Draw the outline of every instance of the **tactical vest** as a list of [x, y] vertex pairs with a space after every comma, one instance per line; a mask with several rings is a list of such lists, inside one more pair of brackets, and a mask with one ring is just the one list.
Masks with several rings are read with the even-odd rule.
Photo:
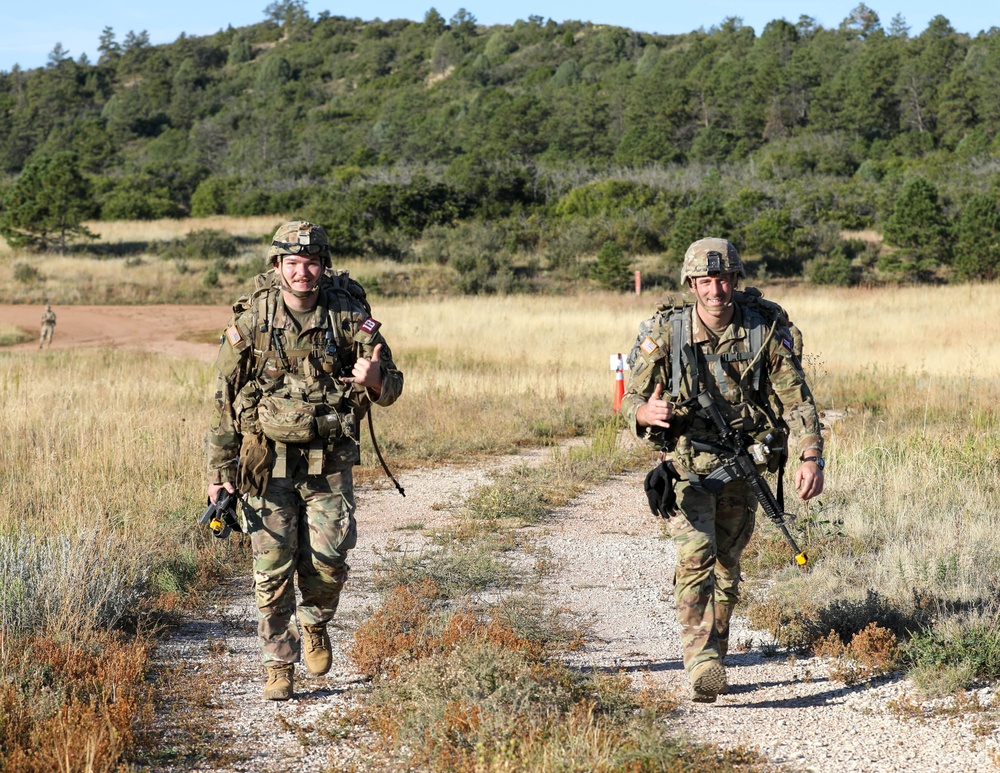
[[368, 408], [367, 397], [339, 379], [350, 375], [358, 356], [370, 357], [376, 327], [371, 326], [369, 305], [362, 286], [343, 272], [325, 272], [320, 284], [326, 309], [325, 327], [313, 332], [308, 347], [291, 348], [282, 328], [273, 326], [281, 295], [275, 274], [272, 270], [255, 278], [255, 290], [236, 301], [232, 323], [252, 332], [251, 376], [239, 391], [233, 407], [239, 433], [262, 434], [275, 443], [274, 477], [286, 477], [290, 445], [308, 457], [308, 475], [322, 472], [324, 454], [335, 453], [345, 462], [356, 463], [358, 452], [358, 423]]
[[[705, 388], [699, 366], [699, 358], [711, 373], [726, 403], [718, 405], [733, 426], [745, 433], [755, 433], [778, 429], [787, 435], [776, 403], [768, 383], [766, 369], [768, 357], [765, 348], [773, 336], [789, 327], [787, 315], [779, 305], [764, 299], [757, 289], [749, 287], [734, 294], [734, 302], [740, 305], [747, 344], [744, 350], [714, 354], [704, 353], [693, 343], [692, 326], [693, 303], [671, 299], [660, 305], [652, 317], [642, 322], [634, 345], [627, 358], [628, 367], [635, 373], [641, 347], [646, 339], [669, 345], [670, 363], [665, 365], [667, 383], [663, 386], [674, 402], [676, 419], [673, 424], [679, 433], [652, 433], [660, 436], [658, 442], [664, 451], [677, 452], [689, 466], [701, 467], [690, 450], [688, 436], [713, 435], [712, 423], [698, 414], [697, 406], [688, 402]], [[747, 363], [734, 389], [724, 370], [726, 363]], [[708, 466], [709, 460], [699, 460]]]
[[[641, 323], [636, 340], [626, 360], [629, 369], [633, 369], [643, 340], [657, 331], [670, 326], [671, 362], [668, 390], [673, 397], [678, 397], [682, 379], [686, 376], [690, 385], [689, 394], [696, 394], [699, 390], [699, 375], [694, 357], [691, 327], [693, 303], [670, 296], [659, 305], [655, 314]], [[747, 331], [749, 342], [748, 351], [721, 355], [703, 355], [710, 365], [718, 369], [719, 381], [723, 382], [721, 368], [722, 362], [735, 362], [752, 360], [752, 386], [754, 391], [760, 392], [764, 355], [758, 356], [772, 327], [787, 327], [792, 336], [793, 354], [800, 359], [802, 352], [802, 338], [798, 330], [780, 305], [764, 298], [757, 288], [747, 287], [741, 291], [735, 291], [733, 301], [741, 306], [744, 312], [744, 327]]]

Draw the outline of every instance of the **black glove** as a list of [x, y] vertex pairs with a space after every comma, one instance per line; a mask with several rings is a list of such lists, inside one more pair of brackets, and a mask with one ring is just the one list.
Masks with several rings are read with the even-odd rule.
[[647, 474], [644, 483], [644, 488], [652, 515], [667, 519], [672, 516], [676, 503], [676, 497], [674, 489], [675, 484], [679, 477], [672, 466], [666, 462], [662, 462]]

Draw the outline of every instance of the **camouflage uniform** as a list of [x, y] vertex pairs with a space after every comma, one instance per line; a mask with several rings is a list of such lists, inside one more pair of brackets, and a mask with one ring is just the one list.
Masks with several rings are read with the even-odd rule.
[[[716, 495], [694, 485], [692, 480], [717, 468], [721, 462], [715, 454], [692, 449], [692, 441], [717, 442], [719, 434], [710, 420], [697, 412], [698, 405], [682, 405], [697, 392], [687, 367], [678, 368], [673, 357], [679, 330], [689, 331], [689, 341], [697, 361], [697, 390], [707, 390], [729, 422], [751, 436], [786, 427], [801, 456], [822, 452], [819, 418], [782, 310], [748, 288], [747, 293], [734, 292], [734, 315], [728, 327], [718, 336], [703, 324], [693, 305], [662, 306], [654, 317], [644, 322], [629, 358], [630, 377], [622, 403], [622, 413], [632, 430], [673, 464], [681, 476], [675, 488], [676, 506], [666, 525], [678, 548], [674, 585], [677, 612], [682, 634], [684, 666], [689, 672], [708, 660], [721, 661], [726, 655], [730, 615], [739, 598], [740, 557], [753, 532], [757, 502], [744, 480], [731, 481]], [[638, 426], [635, 413], [651, 396], [658, 383], [675, 406], [669, 429]], [[762, 349], [756, 376], [752, 345], [754, 326]]]
[[[254, 491], [247, 498], [243, 513], [252, 542], [259, 635], [264, 666], [295, 663], [300, 655], [300, 634], [290, 620], [296, 611], [293, 577], [297, 575], [301, 601], [296, 612], [299, 626], [324, 625], [334, 616], [349, 569], [346, 559], [357, 540], [352, 468], [359, 460], [358, 429], [372, 402], [387, 407], [399, 397], [404, 382], [375, 320], [370, 317], [358, 285], [344, 275], [329, 275], [322, 281], [316, 308], [294, 316], [285, 306], [276, 281], [268, 277], [248, 303], [234, 307], [238, 312], [224, 336], [218, 357], [214, 420], [209, 435], [209, 484], [239, 480], [238, 457], [248, 455], [248, 441], [257, 438], [266, 449], [269, 478], [263, 491]], [[370, 358], [379, 343], [382, 387], [378, 398], [341, 381], [358, 357]], [[284, 423], [289, 434], [278, 436], [275, 427]], [[317, 431], [300, 434], [306, 425]]]
[[50, 346], [53, 339], [56, 322], [56, 316], [50, 305], [46, 305], [45, 309], [41, 317], [41, 326], [39, 348], [41, 348], [47, 341]]

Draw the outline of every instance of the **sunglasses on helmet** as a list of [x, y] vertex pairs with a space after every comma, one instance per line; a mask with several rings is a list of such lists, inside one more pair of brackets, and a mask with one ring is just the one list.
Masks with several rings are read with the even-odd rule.
[[326, 253], [328, 248], [324, 245], [316, 244], [304, 244], [273, 241], [272, 246], [280, 248], [291, 254], [297, 255], [302, 254], [313, 256], [322, 255]]

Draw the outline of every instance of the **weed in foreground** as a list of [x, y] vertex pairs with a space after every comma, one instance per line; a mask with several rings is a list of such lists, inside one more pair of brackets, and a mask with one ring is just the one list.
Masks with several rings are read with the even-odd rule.
[[123, 761], [134, 759], [141, 736], [148, 730], [152, 716], [152, 698], [145, 680], [151, 644], [144, 639], [126, 641], [111, 634], [93, 633], [85, 638], [60, 642], [41, 636], [9, 639], [5, 637], [3, 659], [0, 665], [0, 744], [3, 753], [0, 770], [28, 773], [47, 773], [54, 770], [119, 771]]
[[432, 584], [441, 598], [456, 598], [469, 593], [481, 592], [489, 588], [502, 589], [512, 587], [517, 582], [510, 568], [494, 552], [481, 549], [483, 545], [474, 545], [464, 541], [452, 540], [437, 549], [408, 554], [389, 549], [382, 554], [382, 563], [375, 576], [375, 587], [380, 590], [388, 590], [400, 585], [421, 586], [426, 581]]
[[[542, 601], [526, 592], [487, 605], [457, 600], [427, 576], [394, 588], [377, 611], [359, 627], [348, 656], [375, 683], [359, 719], [369, 725], [383, 744], [378, 752], [408, 768], [465, 773], [519, 770], [608, 772], [765, 770], [765, 764], [755, 753], [742, 750], [723, 752], [674, 741], [665, 722], [678, 704], [677, 697], [649, 687], [636, 691], [626, 674], [580, 673], [565, 666], [554, 655], [581, 642], [564, 613], [547, 609]], [[459, 545], [473, 553], [496, 540], [497, 534], [480, 532], [463, 540], [446, 541], [438, 546], [439, 553]]]
[[837, 634], [833, 632], [818, 641], [812, 648], [816, 655], [830, 659], [829, 671], [831, 678], [840, 680], [847, 685], [859, 684], [896, 671], [901, 662], [901, 650], [898, 639], [892, 632], [880, 627], [875, 623], [871, 623], [861, 631], [852, 637], [846, 646]]
[[905, 649], [904, 654], [910, 666], [910, 674], [925, 695], [939, 696], [972, 686], [977, 680], [996, 682], [1000, 679], [1000, 634], [996, 619], [982, 619], [966, 622], [952, 618], [912, 637]]
[[421, 659], [437, 652], [446, 652], [463, 641], [483, 641], [514, 651], [529, 653], [536, 659], [540, 658], [543, 649], [539, 643], [521, 636], [503, 622], [500, 616], [468, 608], [451, 611], [445, 610], [439, 600], [440, 590], [432, 580], [424, 580], [414, 586], [399, 585], [391, 592], [383, 605], [356, 631], [354, 643], [347, 654], [362, 674], [370, 677], [395, 675], [404, 663]]
[[438, 652], [407, 664], [390, 679], [378, 680], [369, 703], [369, 720], [398, 755], [405, 749], [406, 762], [420, 769], [460, 772], [527, 770], [545, 772], [552, 771], [699, 771], [764, 770], [763, 761], [751, 751], [718, 752], [672, 740], [664, 721], [676, 704], [662, 696], [633, 691], [629, 677], [617, 674], [581, 674], [554, 662], [490, 641], [464, 640], [448, 652]]

